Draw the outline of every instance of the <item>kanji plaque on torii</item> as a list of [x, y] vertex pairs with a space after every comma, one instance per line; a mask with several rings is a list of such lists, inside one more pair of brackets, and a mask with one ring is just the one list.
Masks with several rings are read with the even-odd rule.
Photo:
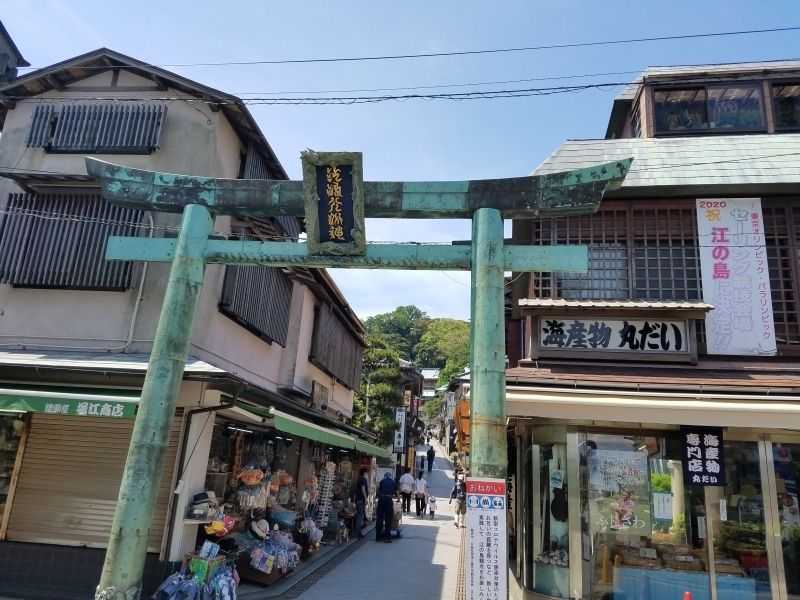
[[[113, 203], [145, 210], [183, 213], [181, 228], [177, 239], [110, 238], [106, 254], [107, 259], [172, 262], [170, 274], [121, 485], [106, 557], [96, 598], [138, 597], [155, 497], [202, 284], [206, 263], [349, 268], [471, 270], [471, 464], [473, 476], [506, 480], [504, 271], [587, 271], [588, 259], [586, 246], [503, 246], [503, 219], [595, 213], [605, 191], [621, 186], [632, 158], [563, 173], [504, 179], [441, 182], [361, 182], [361, 154], [303, 152], [305, 185], [300, 181], [214, 179], [138, 170], [87, 158], [87, 172], [100, 180], [104, 197]], [[404, 218], [472, 218], [472, 245], [367, 244], [363, 217]], [[306, 216], [309, 242], [258, 242], [209, 239], [216, 215], [245, 217]]]

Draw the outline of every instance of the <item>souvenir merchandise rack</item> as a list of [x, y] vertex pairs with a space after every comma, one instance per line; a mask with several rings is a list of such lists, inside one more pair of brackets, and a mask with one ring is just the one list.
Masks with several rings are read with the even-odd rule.
[[314, 512], [314, 520], [317, 527], [323, 529], [327, 525], [331, 507], [333, 492], [333, 487], [336, 467], [335, 463], [329, 461], [321, 471], [319, 477], [319, 495]]

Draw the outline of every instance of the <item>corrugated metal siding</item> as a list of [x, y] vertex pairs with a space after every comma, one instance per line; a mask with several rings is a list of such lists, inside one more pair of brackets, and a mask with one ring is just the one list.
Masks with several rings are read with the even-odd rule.
[[[133, 420], [34, 414], [10, 516], [7, 538], [14, 541], [106, 548], [110, 531], [122, 474], [133, 429]], [[160, 552], [171, 495], [173, 475], [183, 421], [181, 408], [172, 428], [148, 541], [148, 551]]]
[[30, 130], [26, 139], [26, 147], [45, 147], [49, 142], [51, 135], [51, 126], [54, 115], [54, 109], [53, 105], [45, 104], [40, 104], [35, 107]]
[[220, 311], [263, 339], [276, 342], [285, 347], [287, 338], [292, 289], [292, 282], [281, 268], [254, 266], [241, 266], [227, 265], [219, 307]]
[[330, 306], [326, 304], [320, 304], [316, 312], [310, 359], [352, 389], [357, 389], [360, 381], [362, 362], [363, 348], [359, 342], [350, 334], [348, 330], [338, 319]]
[[53, 152], [106, 152], [149, 153], [159, 147], [161, 134], [167, 110], [166, 106], [157, 104], [91, 105], [70, 105], [62, 106], [51, 140], [50, 127], [54, 113], [53, 105], [39, 105], [34, 113], [26, 146], [31, 147], [43, 147]]
[[141, 229], [135, 226], [142, 221], [143, 211], [115, 206], [102, 200], [99, 195], [47, 194], [9, 194], [5, 215], [0, 226], [0, 283], [29, 287], [48, 287], [80, 289], [121, 290], [131, 287], [133, 263], [126, 261], [108, 261], [104, 258], [107, 239], [112, 235], [135, 236]]

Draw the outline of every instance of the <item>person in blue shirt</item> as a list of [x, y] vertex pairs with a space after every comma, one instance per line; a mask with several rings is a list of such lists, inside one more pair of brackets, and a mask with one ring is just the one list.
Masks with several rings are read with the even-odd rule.
[[387, 471], [378, 486], [378, 497], [376, 523], [376, 541], [381, 541], [382, 538], [385, 543], [391, 543], [391, 534], [393, 511], [393, 500], [397, 492], [397, 485], [390, 472]]

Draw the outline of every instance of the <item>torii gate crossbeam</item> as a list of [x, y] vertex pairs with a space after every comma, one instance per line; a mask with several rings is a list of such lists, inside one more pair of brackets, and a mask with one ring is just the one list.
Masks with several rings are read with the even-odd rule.
[[472, 269], [471, 319], [471, 467], [475, 476], [506, 479], [504, 286], [503, 271], [587, 271], [587, 247], [553, 246], [503, 246], [503, 219], [595, 213], [605, 191], [621, 186], [632, 159], [557, 174], [506, 179], [456, 182], [363, 182], [365, 217], [428, 218], [472, 218], [473, 244], [461, 246], [414, 244], [367, 244], [363, 256], [337, 256], [310, 254], [304, 244], [210, 240], [215, 215], [259, 216], [304, 216], [305, 208], [302, 182], [290, 181], [213, 179], [138, 170], [87, 158], [87, 172], [100, 180], [104, 198], [115, 204], [147, 210], [184, 213], [178, 239], [111, 238], [107, 251], [108, 259], [171, 261], [171, 269], [132, 436], [96, 599], [138, 599], [156, 493], [192, 332], [206, 263], [285, 266], [429, 269]]

